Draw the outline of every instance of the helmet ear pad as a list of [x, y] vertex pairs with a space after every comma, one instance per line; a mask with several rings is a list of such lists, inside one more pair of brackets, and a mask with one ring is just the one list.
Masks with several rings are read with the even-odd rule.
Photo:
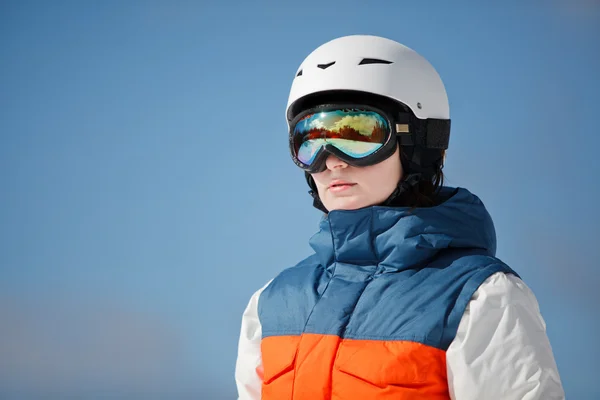
[[404, 173], [405, 176], [411, 173], [417, 173], [421, 174], [423, 180], [430, 180], [443, 166], [445, 150], [428, 148], [421, 146], [404, 146], [400, 145], [400, 153], [401, 161]]

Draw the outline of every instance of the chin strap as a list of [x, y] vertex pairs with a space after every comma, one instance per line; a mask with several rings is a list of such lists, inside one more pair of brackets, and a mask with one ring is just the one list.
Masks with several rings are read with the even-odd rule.
[[388, 206], [401, 206], [401, 204], [396, 204], [402, 197], [406, 193], [410, 192], [411, 189], [418, 184], [421, 179], [422, 175], [421, 173], [413, 173], [408, 175], [405, 179], [400, 180], [396, 188], [388, 198], [381, 205]]
[[305, 178], [310, 188], [309, 193], [308, 191], [309, 195], [313, 198], [313, 207], [327, 214], [329, 212], [328, 211], [320, 200], [316, 186], [312, 177], [310, 174], [305, 172]]

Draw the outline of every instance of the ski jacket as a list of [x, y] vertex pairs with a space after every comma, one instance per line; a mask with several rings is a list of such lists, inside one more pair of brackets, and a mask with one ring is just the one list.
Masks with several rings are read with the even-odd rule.
[[448, 199], [436, 207], [411, 209], [375, 206], [351, 211], [333, 210], [321, 220], [320, 229], [309, 241], [315, 253], [294, 267], [285, 270], [253, 296], [243, 316], [236, 372], [236, 380], [240, 400], [467, 399], [563, 399], [564, 395], [554, 359], [535, 297], [514, 271], [496, 257], [496, 239], [493, 223], [482, 202], [467, 190], [444, 188], [443, 192]]

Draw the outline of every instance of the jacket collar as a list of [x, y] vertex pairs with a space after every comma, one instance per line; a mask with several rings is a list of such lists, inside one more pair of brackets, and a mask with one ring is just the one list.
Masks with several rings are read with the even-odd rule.
[[324, 216], [320, 223], [320, 230], [310, 240], [310, 244], [323, 265], [330, 266], [335, 262], [365, 266], [374, 265], [387, 272], [393, 272], [414, 268], [432, 258], [442, 250], [450, 248], [471, 248], [483, 250], [486, 254], [494, 256], [496, 251], [496, 236], [492, 219], [480, 199], [466, 189], [444, 187], [441, 194], [448, 199], [435, 207], [419, 208], [373, 206], [355, 210], [335, 210]]

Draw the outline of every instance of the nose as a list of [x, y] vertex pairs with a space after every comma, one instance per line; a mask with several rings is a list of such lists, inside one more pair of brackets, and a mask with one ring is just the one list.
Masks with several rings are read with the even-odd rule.
[[345, 168], [349, 165], [334, 155], [329, 155], [327, 159], [326, 160], [326, 165], [327, 169], [332, 170], [339, 168]]

